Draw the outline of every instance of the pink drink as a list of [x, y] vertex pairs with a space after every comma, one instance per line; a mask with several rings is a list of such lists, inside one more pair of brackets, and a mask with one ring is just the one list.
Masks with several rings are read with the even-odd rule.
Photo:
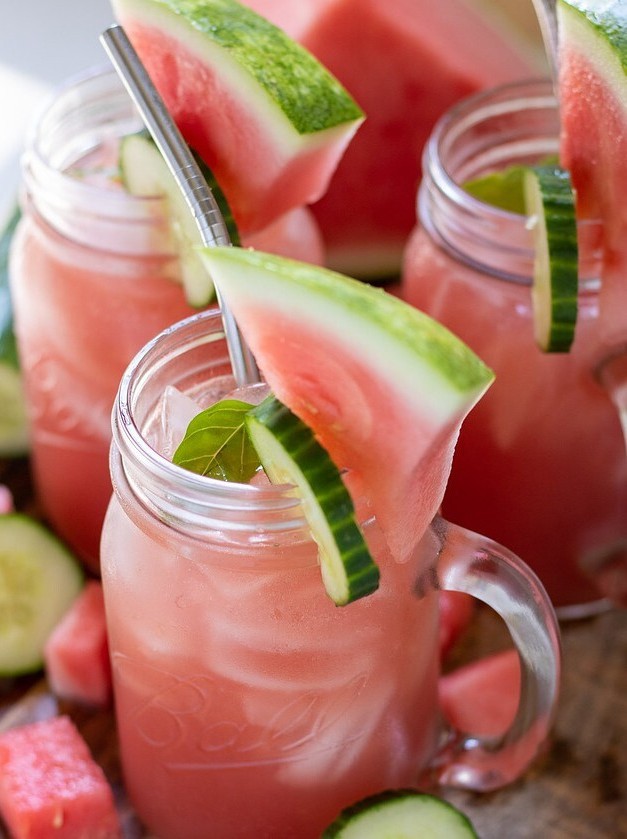
[[460, 524], [488, 534], [511, 548], [537, 572], [562, 615], [582, 615], [597, 608], [605, 591], [594, 581], [601, 579], [604, 566], [624, 555], [627, 543], [627, 462], [618, 414], [598, 380], [597, 367], [611, 350], [611, 341], [622, 331], [618, 309], [611, 321], [598, 319], [598, 225], [580, 224], [580, 310], [575, 342], [570, 354], [543, 354], [534, 343], [530, 290], [533, 259], [531, 240], [523, 217], [508, 214], [471, 199], [458, 185], [483, 173], [515, 163], [535, 161], [557, 150], [557, 116], [548, 85], [528, 84], [499, 89], [466, 102], [441, 122], [428, 147], [427, 173], [420, 197], [421, 227], [414, 232], [406, 251], [403, 296], [457, 333], [496, 373], [496, 382], [465, 423], [461, 433], [444, 502], [444, 514]]
[[438, 601], [432, 585], [442, 569], [441, 587], [482, 593], [504, 616], [517, 614], [516, 642], [534, 641], [524, 656], [535, 668], [527, 673], [532, 687], [523, 699], [520, 725], [501, 759], [492, 746], [485, 754], [459, 736], [459, 754], [451, 752], [433, 772], [440, 775], [449, 766], [448, 783], [484, 790], [508, 782], [526, 768], [546, 734], [554, 710], [559, 655], [556, 631], [543, 590], [488, 546], [442, 522], [429, 529], [406, 563], [393, 560], [373, 518], [365, 526], [366, 537], [383, 574], [378, 592], [343, 608], [335, 606], [324, 591], [315, 548], [290, 488], [218, 482], [181, 470], [155, 451], [169, 452], [178, 441], [161, 428], [163, 393], [171, 385], [196, 397], [213, 383], [211, 396], [198, 402], [207, 405], [233, 387], [218, 314], [208, 313], [178, 325], [155, 340], [137, 357], [123, 377], [114, 414], [114, 442], [111, 465], [115, 492], [102, 531], [102, 569], [124, 781], [137, 814], [162, 839], [234, 839], [290, 837], [317, 839], [343, 807], [387, 787], [414, 786], [444, 740], [437, 700], [438, 652]]
[[[140, 129], [142, 124], [116, 75], [112, 72], [87, 76], [63, 90], [42, 116], [24, 162], [24, 215], [12, 252], [11, 277], [17, 331], [32, 429], [32, 460], [38, 495], [48, 519], [61, 536], [97, 571], [101, 527], [111, 490], [108, 466], [111, 409], [122, 372], [138, 349], [169, 324], [191, 313], [177, 278], [179, 269], [163, 199], [129, 197], [117, 179], [116, 161], [119, 137]], [[312, 261], [321, 260], [319, 236], [302, 209], [258, 233], [253, 244], [271, 249], [276, 246]]]

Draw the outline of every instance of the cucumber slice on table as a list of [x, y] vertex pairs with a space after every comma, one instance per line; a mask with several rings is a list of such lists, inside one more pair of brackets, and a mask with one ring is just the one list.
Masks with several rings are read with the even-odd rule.
[[325, 830], [321, 839], [479, 839], [469, 819], [449, 803], [434, 796], [411, 790], [391, 790], [368, 798], [344, 810], [332, 825]]
[[81, 566], [65, 546], [40, 523], [22, 513], [8, 513], [0, 516], [0, 676], [13, 676], [36, 671], [42, 667], [44, 645], [51, 631], [69, 607], [82, 588], [84, 579]]
[[[191, 306], [203, 307], [215, 300], [215, 289], [208, 271], [195, 250], [203, 244], [195, 219], [177, 183], [160, 151], [148, 133], [143, 131], [122, 138], [120, 149], [119, 164], [123, 185], [134, 196], [152, 197], [163, 196], [168, 201], [172, 230], [178, 249], [182, 281], [187, 299]], [[212, 192], [226, 225], [232, 244], [239, 244], [239, 234], [226, 200], [210, 170], [196, 157], [199, 166]]]
[[343, 605], [372, 593], [378, 588], [379, 570], [369, 551], [362, 533], [356, 521], [353, 503], [339, 472], [326, 451], [316, 440], [311, 430], [274, 396], [270, 396], [246, 415], [246, 426], [265, 471], [273, 483], [291, 483], [298, 487], [305, 516], [318, 547], [323, 581], [328, 594], [337, 605]]
[[525, 176], [525, 196], [527, 213], [533, 220], [535, 248], [535, 258], [532, 294], [535, 338], [540, 348], [547, 352], [567, 352], [570, 348], [574, 337], [578, 311], [578, 250], [575, 199], [569, 173], [557, 166], [530, 167]]
[[8, 270], [9, 249], [16, 227], [21, 215], [20, 211], [16, 207], [0, 236], [0, 457], [11, 457], [26, 454], [29, 447], [28, 427], [25, 402], [22, 385], [22, 378], [20, 374], [16, 341], [13, 328], [13, 313], [9, 289]]

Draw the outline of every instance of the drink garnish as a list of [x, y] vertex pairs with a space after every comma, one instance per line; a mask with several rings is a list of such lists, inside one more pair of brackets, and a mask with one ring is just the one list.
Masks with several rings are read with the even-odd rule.
[[570, 348], [574, 337], [578, 311], [578, 252], [575, 198], [569, 172], [559, 166], [539, 166], [528, 168], [525, 177], [525, 198], [528, 216], [530, 217], [534, 236], [535, 252], [532, 294], [535, 338], [540, 348], [547, 352], [567, 352]]
[[246, 430], [245, 417], [253, 406], [243, 401], [232, 399], [224, 399], [202, 411], [192, 419], [188, 426], [184, 437], [174, 453], [172, 462], [190, 471], [219, 480], [246, 483], [252, 478], [260, 466], [260, 460]]
[[[121, 138], [119, 155], [119, 166], [122, 184], [130, 194], [141, 197], [164, 197], [167, 202], [170, 225], [179, 258], [181, 279], [188, 302], [193, 306], [200, 307], [208, 305], [215, 299], [215, 290], [209, 273], [196, 251], [203, 243], [197, 223], [186, 202], [185, 198], [159, 149], [147, 131], [142, 131]], [[227, 201], [213, 174], [198, 155], [194, 156], [219, 208], [232, 244], [239, 244], [239, 233]]]
[[272, 484], [293, 484], [297, 489], [312, 537], [319, 547], [319, 558], [323, 581], [327, 592], [336, 605], [343, 605], [372, 593], [378, 587], [379, 572], [355, 518], [354, 505], [337, 467], [306, 425], [272, 395], [256, 406], [234, 399], [222, 400], [193, 418], [173, 457], [174, 463], [193, 472], [222, 480], [241, 482], [249, 482], [261, 464]]
[[322, 578], [327, 592], [336, 605], [343, 605], [375, 592], [379, 583], [379, 570], [369, 550], [362, 532], [356, 520], [353, 502], [337, 467], [315, 437], [311, 429], [276, 398], [271, 395], [246, 415], [245, 419], [248, 430], [267, 474], [272, 482], [278, 484], [291, 483], [297, 487], [304, 514], [310, 528], [312, 537], [318, 546]]

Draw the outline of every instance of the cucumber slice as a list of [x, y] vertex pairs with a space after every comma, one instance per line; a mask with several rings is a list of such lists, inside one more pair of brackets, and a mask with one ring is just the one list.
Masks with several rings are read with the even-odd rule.
[[[142, 131], [123, 138], [120, 145], [119, 166], [123, 185], [132, 195], [146, 197], [164, 197], [168, 201], [172, 230], [179, 257], [182, 282], [188, 302], [194, 307], [204, 307], [215, 300], [215, 290], [209, 272], [199, 256], [196, 249], [203, 244], [196, 222], [175, 179], [161, 153], [149, 134]], [[195, 157], [219, 207], [227, 227], [232, 244], [239, 244], [239, 235], [228, 204], [213, 175], [201, 160]]]
[[52, 630], [67, 610], [82, 588], [84, 579], [80, 564], [63, 544], [41, 524], [28, 516], [18, 513], [0, 515], [0, 676], [14, 676], [36, 671], [42, 667], [44, 644]]
[[525, 179], [525, 197], [527, 213], [532, 219], [535, 244], [535, 255], [532, 297], [534, 316], [534, 333], [537, 344], [544, 352], [567, 352], [571, 347], [574, 337], [578, 311], [578, 251], [575, 200], [569, 172], [557, 166], [539, 166], [528, 169]]
[[29, 447], [29, 441], [26, 408], [21, 379], [16, 341], [13, 326], [13, 312], [10, 294], [8, 272], [9, 251], [15, 230], [21, 217], [20, 208], [15, 208], [0, 236], [0, 457], [12, 457], [26, 454]]
[[371, 555], [355, 518], [354, 506], [337, 468], [308, 427], [274, 396], [269, 396], [246, 415], [246, 426], [265, 471], [273, 483], [292, 483], [298, 488], [304, 512], [314, 540], [318, 545], [322, 577], [327, 592], [336, 605], [343, 605], [370, 594], [379, 587], [379, 570]]
[[391, 790], [369, 797], [343, 811], [335, 822], [325, 830], [321, 839], [478, 839], [478, 835], [467, 817], [449, 803], [434, 796], [411, 790]]

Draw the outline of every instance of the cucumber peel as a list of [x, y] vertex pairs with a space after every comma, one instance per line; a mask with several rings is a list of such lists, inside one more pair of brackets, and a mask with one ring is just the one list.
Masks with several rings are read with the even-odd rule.
[[[119, 167], [123, 185], [130, 194], [141, 197], [163, 197], [167, 201], [172, 233], [179, 258], [181, 279], [188, 302], [195, 307], [204, 307], [215, 300], [215, 289], [208, 270], [196, 250], [203, 244], [200, 232], [194, 216], [164, 158], [148, 132], [143, 131], [122, 137], [119, 153]], [[212, 173], [199, 157], [195, 156], [202, 173], [215, 198], [228, 231], [231, 243], [239, 244], [239, 234], [229, 206], [224, 195]]]
[[532, 220], [535, 248], [534, 273], [532, 291], [535, 339], [539, 347], [546, 352], [568, 352], [573, 342], [578, 312], [578, 252], [575, 198], [569, 172], [557, 166], [529, 167], [525, 179], [525, 197], [527, 213]]
[[43, 664], [43, 649], [48, 636], [82, 589], [84, 582], [84, 574], [79, 563], [61, 541], [36, 520], [18, 512], [0, 515], [0, 676], [14, 676], [37, 671]]
[[343, 482], [339, 471], [324, 448], [317, 442], [310, 428], [273, 396], [269, 396], [246, 415], [246, 426], [265, 470], [272, 483], [293, 483], [298, 489], [304, 512], [314, 540], [318, 545], [322, 577], [327, 592], [336, 605], [344, 605], [375, 592], [379, 583], [379, 571], [356, 521], [353, 502]]
[[322, 839], [428, 839], [478, 839], [478, 835], [467, 817], [449, 803], [437, 797], [412, 790], [390, 790], [367, 798], [344, 810], [336, 820], [323, 832]]

